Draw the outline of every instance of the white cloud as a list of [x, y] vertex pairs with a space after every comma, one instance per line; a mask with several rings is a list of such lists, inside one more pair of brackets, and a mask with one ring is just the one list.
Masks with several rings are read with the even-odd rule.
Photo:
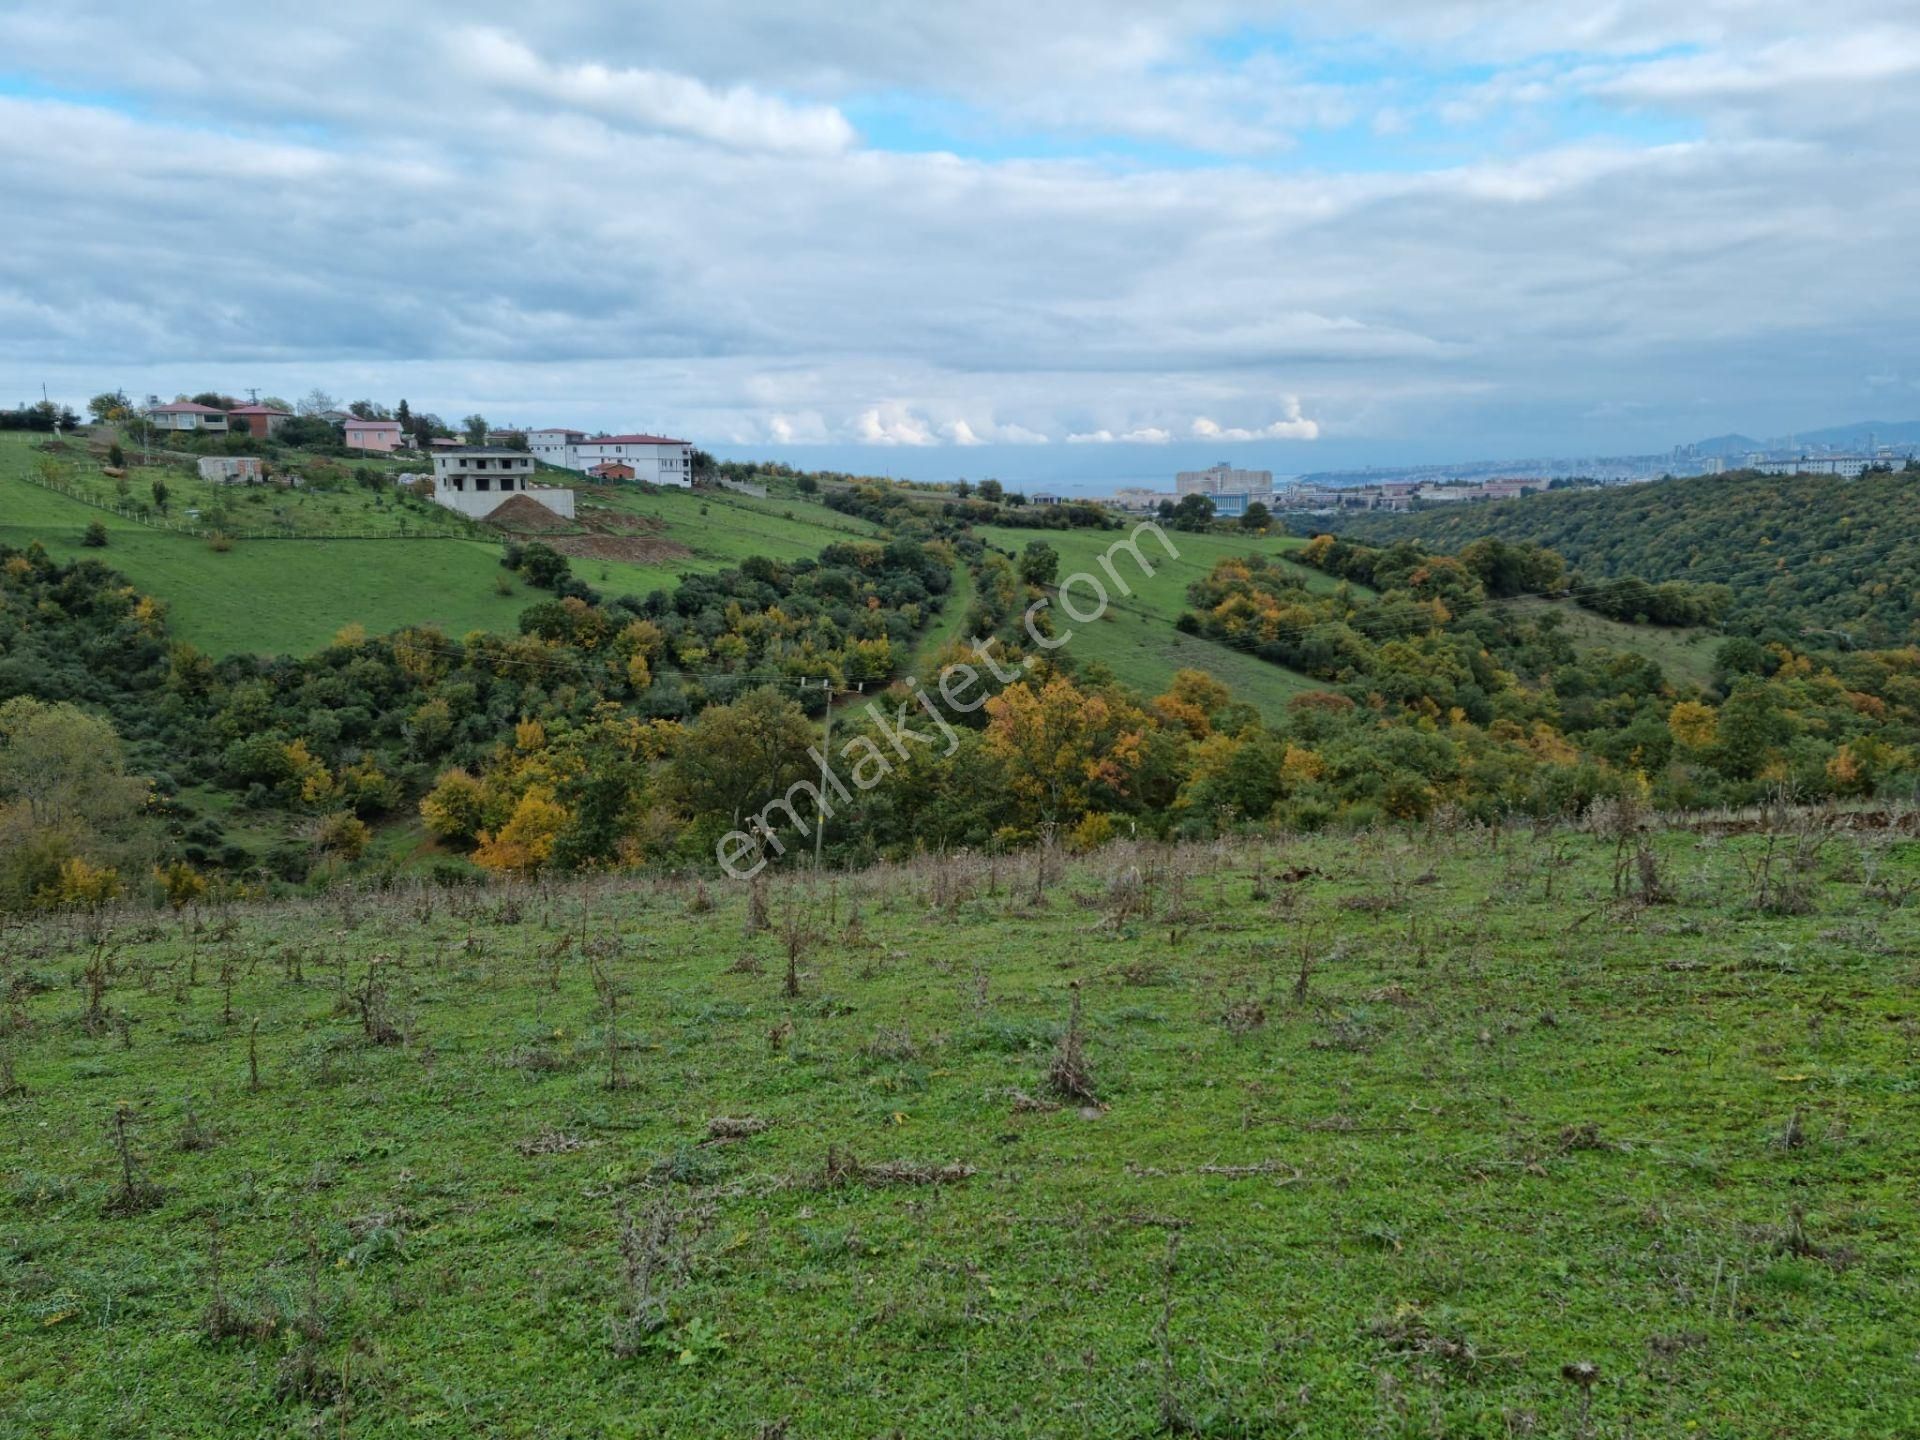
[[556, 65], [543, 60], [529, 46], [497, 29], [470, 27], [455, 31], [447, 42], [451, 60], [474, 85], [500, 87], [622, 123], [676, 132], [732, 146], [773, 151], [829, 154], [846, 149], [854, 139], [853, 127], [834, 106], [795, 105], [739, 84], [720, 90], [687, 76], [649, 68], [612, 68], [595, 63]]
[[1258, 428], [1225, 427], [1205, 416], [1196, 417], [1190, 424], [1191, 434], [1197, 439], [1243, 442], [1265, 439], [1280, 440], [1315, 440], [1320, 436], [1319, 422], [1303, 416], [1298, 398], [1285, 396], [1283, 417]]
[[939, 441], [927, 421], [896, 405], [868, 408], [858, 415], [852, 427], [854, 435], [861, 443], [881, 445], [932, 446]]
[[1171, 432], [1163, 428], [1151, 427], [1141, 427], [1116, 434], [1112, 431], [1104, 428], [1091, 432], [1071, 433], [1066, 438], [1068, 444], [1138, 444], [1161, 445], [1169, 443], [1172, 438]]

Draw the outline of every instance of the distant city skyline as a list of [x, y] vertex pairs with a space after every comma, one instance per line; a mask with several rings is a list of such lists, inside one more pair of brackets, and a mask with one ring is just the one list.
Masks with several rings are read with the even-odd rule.
[[936, 478], [993, 473], [1027, 482], [1141, 478], [1223, 460], [1282, 473], [1509, 455], [1643, 453], [1723, 430], [1775, 435], [1859, 415], [1920, 413], [1920, 276], [1909, 260], [1920, 204], [1909, 139], [1920, 116], [1920, 13], [1893, 0], [1689, 5], [1370, 0], [1355, 6], [1071, 0], [1042, 12], [1001, 0], [961, 7], [732, 4], [716, 7], [466, 4], [292, 6], [31, 0], [0, 9], [0, 191], [9, 197], [8, 243], [0, 249], [0, 397], [243, 387], [373, 398], [504, 423], [666, 431], [717, 452]]

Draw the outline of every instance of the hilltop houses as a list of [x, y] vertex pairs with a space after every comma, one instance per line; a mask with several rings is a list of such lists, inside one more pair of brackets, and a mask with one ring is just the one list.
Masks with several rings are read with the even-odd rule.
[[434, 452], [432, 481], [433, 501], [475, 519], [484, 519], [509, 500], [521, 495], [564, 517], [574, 517], [574, 493], [570, 489], [536, 486], [531, 483], [535, 462], [530, 453], [502, 447], [467, 447]]

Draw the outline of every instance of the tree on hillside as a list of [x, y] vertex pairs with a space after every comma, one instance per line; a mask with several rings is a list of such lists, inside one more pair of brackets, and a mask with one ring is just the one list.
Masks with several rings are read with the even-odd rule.
[[162, 514], [166, 514], [170, 492], [169, 488], [163, 480], [155, 479], [150, 486], [154, 505]]
[[1021, 553], [1018, 563], [1019, 573], [1028, 584], [1036, 586], [1045, 586], [1053, 584], [1059, 573], [1060, 557], [1051, 545], [1040, 539], [1028, 543]]
[[95, 422], [105, 424], [118, 423], [132, 416], [132, 403], [124, 391], [116, 390], [95, 395], [87, 403], [87, 411]]
[[981, 481], [978, 486], [978, 495], [982, 500], [992, 503], [998, 503], [1002, 500], [1004, 493], [1003, 487], [997, 479], [990, 478]]
[[369, 400], [362, 399], [352, 402], [348, 408], [351, 414], [363, 420], [387, 419], [391, 418], [383, 406]]
[[316, 417], [339, 408], [338, 403], [333, 396], [316, 386], [299, 403], [297, 407], [298, 414], [305, 417]]
[[414, 420], [408, 401], [403, 397], [399, 402], [393, 418], [399, 423], [403, 434], [411, 435], [413, 428]]
[[193, 403], [224, 411], [228, 411], [238, 407], [240, 403], [235, 397], [224, 395], [218, 392], [207, 391], [198, 393], [192, 397]]
[[484, 444], [489, 424], [483, 414], [474, 413], [465, 417], [461, 423], [467, 442], [476, 445]]
[[737, 824], [798, 782], [819, 773], [807, 752], [815, 739], [813, 728], [798, 704], [771, 688], [760, 688], [729, 704], [708, 707], [684, 731], [668, 766], [668, 789], [691, 812], [725, 818]]
[[1271, 523], [1271, 512], [1263, 502], [1255, 500], [1250, 502], [1239, 520], [1240, 528], [1256, 531], [1263, 530]]
[[128, 838], [145, 803], [147, 782], [126, 773], [121, 743], [112, 724], [67, 702], [49, 703], [21, 695], [0, 705], [0, 858], [0, 907], [17, 908], [56, 882], [64, 865], [84, 853], [98, 858]]
[[1200, 494], [1188, 494], [1174, 504], [1162, 501], [1162, 517], [1171, 521], [1175, 528], [1190, 531], [1206, 530], [1212, 523], [1215, 512], [1214, 502], [1208, 496]]

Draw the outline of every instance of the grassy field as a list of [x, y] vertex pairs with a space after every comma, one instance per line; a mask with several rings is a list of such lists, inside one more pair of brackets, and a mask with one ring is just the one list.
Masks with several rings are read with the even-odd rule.
[[[189, 528], [238, 536], [267, 535], [276, 538], [335, 538], [345, 536], [474, 536], [479, 528], [458, 513], [400, 491], [390, 482], [396, 463], [327, 462], [344, 475], [365, 474], [372, 483], [362, 485], [349, 479], [336, 488], [309, 486], [290, 488], [274, 484], [228, 485], [202, 479], [190, 465], [130, 463], [123, 478], [107, 476], [97, 458], [74, 443], [57, 452], [38, 452], [24, 435], [0, 436], [0, 467], [12, 475], [44, 473], [64, 490], [96, 506], [128, 510]], [[159, 481], [168, 490], [165, 512], [159, 511], [152, 488]]]
[[1668, 679], [1683, 686], [1710, 688], [1714, 673], [1714, 655], [1724, 636], [1699, 629], [1677, 629], [1645, 625], [1631, 625], [1603, 617], [1569, 602], [1529, 598], [1497, 602], [1529, 617], [1548, 607], [1559, 611], [1563, 617], [1562, 631], [1580, 652], [1602, 649], [1639, 654], [1657, 662]]
[[1668, 903], [1617, 899], [1612, 843], [1565, 831], [1281, 840], [1256, 849], [1116, 847], [1043, 877], [1034, 860], [964, 856], [771, 893], [772, 930], [748, 933], [740, 888], [659, 881], [359, 895], [173, 917], [140, 910], [11, 930], [0, 967], [10, 995], [0, 1107], [0, 1431], [25, 1436], [1144, 1436], [1148, 1435], [1885, 1437], [1918, 1432], [1914, 1175], [1920, 1171], [1920, 1039], [1913, 1021], [1920, 845], [1870, 836], [1801, 836], [1773, 856], [1771, 911], [1754, 904], [1767, 840], [1666, 834], [1655, 845]]
[[[1067, 650], [1079, 663], [1102, 663], [1127, 685], [1148, 695], [1164, 692], [1178, 668], [1204, 669], [1272, 720], [1280, 718], [1287, 701], [1303, 691], [1324, 688], [1320, 682], [1201, 637], [1181, 634], [1171, 624], [1188, 607], [1187, 586], [1208, 574], [1221, 559], [1257, 554], [1283, 558], [1306, 543], [1293, 537], [1244, 537], [1167, 532], [1179, 555], [1170, 558], [1150, 537], [1142, 542], [1156, 572], [1149, 580], [1138, 577], [1130, 560], [1120, 556], [1115, 563], [1135, 593], [1130, 597], [1115, 597], [1100, 621], [1077, 627]], [[1061, 554], [1061, 578], [1083, 571], [1106, 581], [1099, 559], [1124, 532], [1065, 531], [1060, 533], [984, 526], [979, 532], [995, 548], [1016, 554], [1034, 539], [1043, 539]], [[1292, 567], [1315, 593], [1330, 593], [1339, 583], [1307, 566]], [[1091, 605], [1091, 593], [1076, 593], [1075, 602], [1083, 611]]]

